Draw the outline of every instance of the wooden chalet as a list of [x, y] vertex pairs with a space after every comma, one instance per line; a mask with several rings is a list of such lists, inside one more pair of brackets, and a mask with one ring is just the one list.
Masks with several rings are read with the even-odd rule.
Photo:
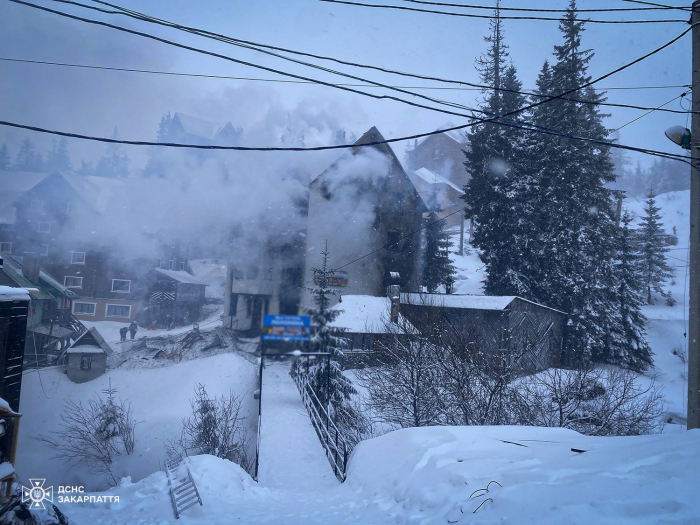
[[199, 318], [205, 299], [205, 290], [207, 285], [202, 283], [193, 275], [183, 270], [172, 270], [161, 268], [154, 268], [149, 275], [150, 286], [147, 295], [147, 306], [142, 310], [139, 320], [142, 325], [149, 326], [155, 323], [157, 327], [168, 328], [173, 325], [179, 325], [190, 324]]

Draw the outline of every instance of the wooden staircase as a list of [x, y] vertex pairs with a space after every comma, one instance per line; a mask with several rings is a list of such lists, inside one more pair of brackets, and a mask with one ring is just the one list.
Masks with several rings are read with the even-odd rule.
[[203, 505], [202, 501], [187, 465], [182, 460], [176, 464], [170, 462], [166, 462], [166, 470], [171, 499], [176, 519], [179, 519], [182, 512], [198, 503], [201, 507]]

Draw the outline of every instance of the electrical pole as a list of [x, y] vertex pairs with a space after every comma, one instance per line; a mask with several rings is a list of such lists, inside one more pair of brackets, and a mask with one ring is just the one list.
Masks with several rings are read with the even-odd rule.
[[[689, 291], [688, 371], [688, 389], [687, 426], [688, 430], [700, 428], [700, 162], [691, 160], [690, 218]], [[700, 158], [700, 83], [700, 25], [692, 28], [692, 90], [691, 157]], [[700, 24], [700, 0], [695, 0], [692, 5], [693, 9], [691, 20], [692, 24]]]

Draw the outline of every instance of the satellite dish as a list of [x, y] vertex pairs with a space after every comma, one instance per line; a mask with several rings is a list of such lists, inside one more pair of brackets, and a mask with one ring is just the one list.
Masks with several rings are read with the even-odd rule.
[[673, 126], [665, 131], [665, 135], [673, 142], [685, 149], [691, 149], [690, 141], [691, 143], [691, 131], [683, 126]]

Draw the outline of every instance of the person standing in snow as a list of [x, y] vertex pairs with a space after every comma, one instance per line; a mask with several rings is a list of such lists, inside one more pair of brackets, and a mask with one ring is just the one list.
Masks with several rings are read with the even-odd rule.
[[125, 342], [126, 340], [127, 332], [129, 331], [129, 327], [125, 327], [127, 326], [120, 328], [119, 332], [120, 334], [120, 340], [121, 342]]
[[129, 330], [131, 337], [132, 341], [135, 337], [135, 335], [138, 330], [138, 327], [136, 322], [134, 321], [133, 320], [129, 326]]

